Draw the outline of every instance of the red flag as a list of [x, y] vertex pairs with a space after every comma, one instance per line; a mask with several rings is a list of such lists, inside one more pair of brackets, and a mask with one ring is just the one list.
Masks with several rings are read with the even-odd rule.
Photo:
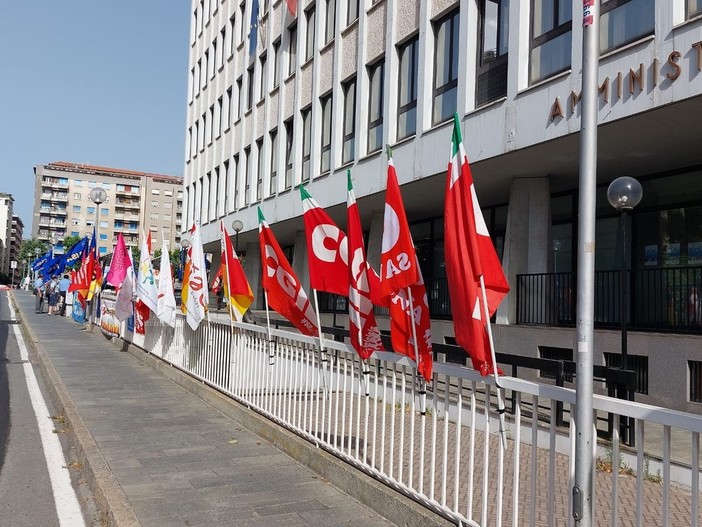
[[254, 300], [254, 295], [246, 277], [240, 261], [232, 246], [231, 240], [223, 222], [221, 222], [221, 261], [220, 272], [221, 287], [224, 287], [224, 295], [228, 300], [231, 307], [230, 315], [238, 321], [242, 321], [244, 315]]
[[[418, 361], [417, 368], [427, 381], [431, 381], [433, 361], [429, 307], [425, 287], [408, 224], [393, 160], [389, 157], [381, 262], [381, 294], [390, 299], [391, 339], [394, 350]], [[414, 333], [416, 333], [416, 347], [412, 324], [412, 307], [414, 311]]]
[[268, 305], [291, 322], [304, 334], [310, 336], [317, 336], [317, 318], [305, 292], [286, 258], [259, 208], [258, 210], [261, 259], [263, 264], [262, 285], [267, 294]]
[[71, 283], [68, 290], [70, 292], [78, 291], [84, 299], [89, 291], [93, 273], [94, 259], [92, 251], [87, 252], [89, 253], [83, 255], [81, 265], [79, 269], [71, 272]]
[[349, 296], [348, 251], [348, 244], [347, 237], [328, 215], [310, 195], [304, 187], [300, 185], [300, 192], [304, 211], [303, 218], [305, 226], [310, 278], [310, 286], [314, 289], [344, 296]]
[[[489, 235], [475, 192], [471, 171], [462, 141], [458, 118], [455, 114], [452, 141], [452, 156], [448, 166], [445, 196], [445, 258], [456, 342], [471, 355], [473, 367], [483, 375], [493, 374], [494, 369], [486, 325], [509, 290], [509, 286]], [[488, 307], [487, 317], [483, 305], [480, 284], [480, 276], [484, 278]]]
[[350, 171], [348, 169], [347, 174], [348, 183], [347, 214], [348, 246], [351, 262], [349, 266], [349, 326], [350, 340], [353, 347], [362, 359], [366, 359], [371, 356], [373, 352], [384, 350], [373, 310], [369, 278], [371, 271], [367, 262], [363, 239], [363, 235], [360, 217], [353, 189]]

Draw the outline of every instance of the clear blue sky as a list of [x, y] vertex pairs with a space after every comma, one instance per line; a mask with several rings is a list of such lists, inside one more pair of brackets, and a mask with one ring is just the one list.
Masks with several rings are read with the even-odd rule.
[[183, 175], [190, 13], [190, 0], [16, 0], [3, 3], [0, 19], [0, 101], [1, 109], [0, 144], [0, 191], [11, 193], [15, 199], [15, 213], [25, 222], [25, 238], [31, 235], [34, 181], [33, 166], [60, 160], [174, 175]]

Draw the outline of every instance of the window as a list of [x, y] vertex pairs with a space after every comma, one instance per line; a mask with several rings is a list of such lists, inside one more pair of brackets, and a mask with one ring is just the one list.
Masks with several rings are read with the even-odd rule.
[[256, 140], [257, 161], [256, 184], [256, 201], [262, 200], [263, 196], [263, 162], [264, 158], [263, 153], [263, 138]]
[[312, 58], [314, 53], [315, 31], [315, 8], [314, 4], [305, 12], [306, 26], [305, 58], [305, 62], [306, 61]]
[[[648, 395], [648, 356], [627, 354], [627, 368], [635, 372], [635, 386], [633, 387], [636, 393]], [[622, 357], [620, 353], [614, 353], [604, 352], [605, 364], [607, 367], [622, 368]]]
[[600, 28], [600, 52], [607, 52], [644, 36], [654, 33], [654, 0], [604, 0], [601, 5]]
[[266, 66], [267, 58], [266, 54], [261, 56], [260, 61], [261, 68], [260, 81], [259, 100], [263, 100], [267, 91], [267, 73]]
[[107, 208], [101, 208], [100, 211], [100, 215], [105, 216], [107, 216], [109, 213], [109, 209]]
[[74, 213], [80, 213], [81, 211], [81, 206], [77, 205], [74, 205], [72, 210], [73, 210]]
[[418, 71], [418, 36], [398, 47], [399, 63], [399, 86], [398, 109], [398, 118], [397, 139], [401, 139], [416, 134], [416, 117], [417, 95]]
[[190, 83], [189, 98], [189, 102], [193, 102], [192, 101], [195, 95], [195, 90], [196, 80], [195, 73], [195, 69], [194, 66], [191, 70], [190, 75]]
[[201, 60], [200, 58], [197, 62], [195, 70], [196, 88], [195, 92], [196, 96], [200, 93], [201, 85], [202, 85], [201, 68]]
[[228, 41], [227, 39], [228, 44], [229, 56], [232, 56], [234, 52], [236, 39], [234, 38], [235, 26], [235, 15], [233, 14], [229, 20], [228, 33]]
[[434, 27], [435, 35], [435, 62], [432, 123], [436, 124], [450, 119], [456, 111], [457, 107], [458, 68], [459, 32], [459, 11], [454, 11], [436, 23]]
[[332, 93], [320, 98], [322, 115], [321, 148], [321, 159], [320, 172], [323, 174], [329, 172], [331, 167], [331, 152], [332, 122]]
[[336, 0], [325, 0], [325, 37], [324, 44], [328, 43], [334, 38], [335, 32], [336, 4]]
[[74, 237], [78, 237], [80, 236], [79, 231], [71, 231], [70, 236]]
[[293, 25], [289, 30], [289, 36], [288, 59], [289, 57], [288, 66], [288, 70], [287, 72], [288, 76], [292, 75], [295, 71], [297, 63], [296, 53], [297, 47], [297, 25]]
[[310, 166], [311, 144], [311, 108], [302, 109], [301, 113], [303, 130], [302, 147], [302, 168], [301, 181], [305, 182], [310, 180]]
[[214, 104], [210, 106], [209, 111], [209, 116], [208, 123], [209, 125], [207, 130], [208, 136], [208, 144], [211, 144], [213, 140], [214, 124]]
[[359, 0], [347, 0], [347, 26], [349, 25], [358, 18], [359, 4]]
[[220, 30], [219, 40], [220, 44], [219, 46], [220, 50], [219, 54], [218, 67], [221, 69], [224, 65], [224, 60], [226, 51], [226, 26]]
[[217, 116], [216, 137], [218, 137], [221, 135], [223, 127], [223, 98], [224, 97], [220, 96], [217, 101]]
[[702, 13], [702, 0], [687, 0], [687, 18], [691, 18]]
[[160, 195], [160, 190], [158, 189], [152, 189], [152, 195]]
[[570, 66], [572, 38], [571, 32], [572, 22], [572, 0], [532, 0], [532, 17], [530, 63], [530, 82], [536, 82], [565, 70]]
[[270, 172], [269, 195], [273, 195], [277, 193], [277, 178], [278, 158], [277, 129], [270, 133], [271, 146], [270, 157]]
[[[207, 172], [203, 180], [202, 186], [201, 201], [201, 217], [204, 223], [209, 222], [211, 218], [210, 214], [211, 210], [210, 205], [211, 181], [211, 172]], [[152, 207], [153, 207], [155, 202], [152, 202]]]
[[202, 140], [200, 144], [200, 151], [203, 152], [206, 144], [209, 140], [208, 133], [210, 129], [207, 122], [207, 113], [202, 115]]
[[246, 105], [246, 110], [248, 111], [252, 109], [253, 102], [254, 80], [254, 69], [253, 64], [247, 69], [247, 82]]
[[509, 13], [509, 0], [481, 0], [479, 4], [480, 18], [480, 44], [478, 62], [476, 97], [476, 104], [480, 106], [506, 96], [507, 88], [507, 57], [509, 33], [508, 29]]
[[168, 197], [172, 197], [173, 193], [173, 191], [171, 190], [165, 190], [164, 193], [164, 195]]
[[210, 72], [210, 77], [214, 77], [216, 70], [221, 59], [220, 58], [218, 52], [219, 52], [217, 44], [217, 40], [216, 39], [212, 41], [212, 58]]
[[73, 195], [74, 199], [81, 199], [82, 196], [81, 193], [74, 193]]
[[249, 206], [250, 188], [250, 180], [251, 176], [250, 171], [250, 158], [251, 150], [250, 146], [244, 149], [245, 160], [244, 175], [245, 184], [244, 195], [244, 201], [243, 206]]
[[246, 4], [247, 3], [243, 2], [240, 5], [240, 21], [241, 19], [240, 29], [239, 42], [244, 42], [245, 36], [245, 12]]
[[342, 85], [344, 98], [343, 139], [342, 163], [346, 163], [352, 161], [355, 157], [355, 118], [356, 80], [355, 78]]
[[97, 209], [93, 206], [94, 207], [87, 207], [87, 213], [90, 214], [94, 215], [96, 210]]
[[689, 378], [689, 398], [690, 402], [702, 403], [702, 362], [689, 360], [688, 362]]
[[224, 123], [223, 128], [226, 132], [230, 127], [231, 117], [232, 92], [232, 87], [229, 87], [226, 92], [225, 106], [223, 112]]
[[242, 111], [242, 106], [244, 102], [244, 99], [242, 91], [243, 87], [243, 79], [241, 75], [236, 81], [237, 87], [237, 91], [239, 102], [237, 105], [237, 113], [236, 117], [238, 121], [241, 117]]
[[103, 240], [107, 240], [108, 239], [108, 235], [104, 233], [100, 233], [99, 235], [99, 239]]
[[204, 52], [204, 61], [202, 73], [203, 79], [203, 88], [206, 88], [208, 79], [208, 74], [210, 70], [209, 53], [209, 49]]
[[280, 48], [281, 42], [279, 40], [273, 43], [273, 57], [274, 61], [273, 66], [273, 88], [275, 89], [279, 84], [279, 66]]
[[193, 152], [191, 157], [196, 157], [199, 149], [200, 139], [200, 128], [199, 123], [200, 122], [196, 121], [195, 126], [195, 131], [193, 144], [194, 146], [194, 152]]
[[108, 226], [108, 222], [106, 221], [100, 221], [99, 223], [99, 227], [102, 228], [107, 228]]
[[80, 219], [72, 219], [72, 225], [75, 226], [79, 226], [81, 222]]
[[214, 168], [212, 183], [212, 192], [210, 192], [214, 194], [214, 207], [211, 216], [213, 220], [222, 215], [220, 208], [220, 170], [218, 166]]
[[370, 91], [368, 123], [368, 153], [382, 149], [383, 135], [383, 97], [384, 75], [384, 60], [373, 65], [368, 68], [369, 72]]
[[285, 189], [291, 188], [292, 184], [293, 168], [292, 164], [293, 160], [293, 120], [291, 119], [284, 123], [286, 135], [285, 166], [286, 164], [285, 183]]
[[223, 195], [224, 203], [224, 214], [226, 215], [230, 210], [229, 195], [229, 160], [223, 162], [224, 174], [224, 197]]
[[238, 209], [239, 197], [239, 154], [235, 154], [233, 158], [233, 162], [234, 164], [233, 168], [234, 172], [234, 200], [232, 210]]

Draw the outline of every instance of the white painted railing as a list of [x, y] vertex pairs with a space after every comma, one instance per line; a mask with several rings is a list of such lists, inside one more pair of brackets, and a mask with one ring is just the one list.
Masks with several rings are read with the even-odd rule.
[[[506, 377], [500, 379], [507, 399], [515, 404], [507, 416], [504, 451], [500, 446], [493, 379], [482, 379], [472, 368], [436, 362], [433, 381], [424, 392], [415, 382], [413, 364], [405, 357], [391, 353], [375, 353], [366, 367], [346, 344], [325, 340], [325, 352], [319, 349], [319, 340], [282, 330], [272, 330], [270, 339], [264, 327], [242, 324], [203, 323], [194, 333], [179, 316], [175, 330], [153, 319], [147, 323], [146, 335], [125, 335], [128, 340], [212, 386], [448, 518], [468, 525], [555, 526], [572, 525], [570, 499], [574, 466], [575, 392], [569, 389]], [[595, 395], [594, 411], [614, 414], [614, 441], [597, 447], [598, 467], [594, 474], [597, 526], [699, 525], [699, 441], [702, 424], [700, 416]], [[619, 415], [635, 419], [636, 450], [618, 446]], [[556, 427], [556, 402], [561, 402], [570, 420], [568, 427]], [[620, 461], [623, 470], [606, 470]]]

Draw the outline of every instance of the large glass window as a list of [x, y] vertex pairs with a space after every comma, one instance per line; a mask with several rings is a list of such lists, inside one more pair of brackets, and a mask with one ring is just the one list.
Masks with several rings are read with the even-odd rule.
[[687, 17], [690, 18], [694, 16], [698, 15], [702, 13], [702, 0], [687, 0]]
[[567, 69], [571, 65], [572, 25], [572, 0], [532, 0], [532, 32], [530, 62], [530, 82], [535, 82]]
[[234, 197], [232, 210], [238, 209], [239, 203], [239, 195], [240, 175], [240, 171], [239, 154], [235, 154], [233, 158], [234, 184], [233, 183]]
[[284, 123], [286, 138], [285, 163], [286, 167], [285, 178], [285, 188], [287, 189], [291, 188], [293, 179], [293, 164], [292, 166], [293, 158], [293, 120], [291, 119]]
[[326, 4], [325, 15], [325, 44], [331, 41], [334, 37], [335, 29], [336, 7], [336, 0], [325, 0]]
[[244, 179], [245, 183], [243, 203], [244, 206], [248, 206], [250, 198], [250, 192], [251, 172], [250, 168], [251, 146], [244, 148], [245, 161], [244, 172]]
[[347, 0], [347, 25], [351, 24], [354, 21], [358, 18], [359, 4], [359, 0]]
[[352, 161], [355, 157], [355, 127], [356, 93], [356, 79], [355, 78], [343, 84], [342, 88], [344, 96], [344, 112], [343, 135], [343, 140], [342, 163], [346, 163]]
[[303, 109], [301, 113], [303, 127], [302, 156], [302, 182], [309, 181], [310, 177], [310, 166], [311, 144], [311, 108]]
[[292, 75], [295, 71], [297, 63], [296, 53], [297, 49], [297, 25], [293, 25], [289, 30], [289, 36], [288, 59], [289, 57], [288, 65], [288, 69], [287, 74]]
[[262, 138], [256, 141], [257, 158], [256, 189], [256, 201], [260, 201], [263, 197], [263, 160], [264, 162], [263, 153], [263, 140]]
[[315, 35], [315, 6], [314, 4], [305, 12], [306, 24], [306, 32], [305, 55], [305, 61], [311, 59], [314, 53]]
[[509, 0], [481, 0], [479, 4], [480, 14], [480, 47], [478, 61], [476, 100], [478, 106], [485, 104], [506, 96], [507, 88], [507, 60], [509, 33]]
[[369, 67], [370, 99], [369, 98], [368, 135], [368, 153], [373, 152], [381, 149], [383, 140], [383, 96], [384, 74], [384, 61], [381, 61]]
[[320, 98], [322, 115], [321, 156], [320, 173], [324, 174], [329, 172], [331, 167], [331, 152], [332, 124], [332, 95], [330, 94]]
[[274, 61], [273, 66], [273, 88], [278, 87], [279, 83], [279, 64], [280, 48], [281, 42], [279, 40], [273, 43], [273, 57]]
[[247, 76], [247, 83], [246, 106], [247, 111], [251, 110], [253, 105], [254, 89], [254, 68], [252, 64], [248, 69]]
[[267, 62], [267, 57], [265, 53], [260, 59], [261, 70], [260, 79], [260, 83], [259, 100], [263, 100], [267, 91], [267, 70], [266, 66]]
[[270, 175], [269, 194], [273, 195], [277, 193], [277, 185], [278, 151], [278, 145], [277, 138], [278, 134], [276, 129], [270, 133], [271, 144], [270, 161]]
[[654, 0], [606, 0], [602, 2], [600, 21], [600, 51], [605, 52], [611, 50], [654, 32]]
[[417, 94], [418, 72], [418, 36], [398, 47], [399, 63], [399, 86], [398, 109], [398, 119], [397, 138], [400, 139], [416, 134], [416, 116]]
[[448, 120], [456, 112], [457, 104], [458, 71], [459, 29], [459, 11], [456, 10], [434, 24], [435, 42], [435, 61], [432, 123], [436, 124]]

